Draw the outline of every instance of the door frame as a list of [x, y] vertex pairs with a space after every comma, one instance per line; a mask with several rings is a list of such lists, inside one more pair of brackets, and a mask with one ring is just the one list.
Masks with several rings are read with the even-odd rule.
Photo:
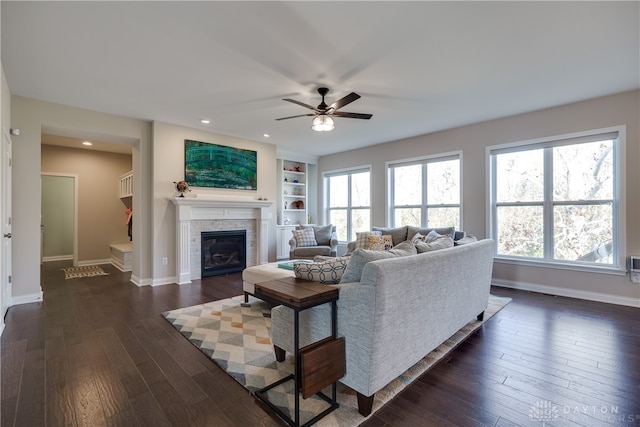
[[73, 266], [78, 266], [78, 180], [79, 176], [77, 174], [49, 172], [41, 171], [41, 181], [43, 176], [51, 176], [72, 178], [74, 183], [73, 198], [73, 234], [74, 232], [73, 241]]
[[[12, 142], [9, 129], [3, 128], [0, 143], [0, 229], [2, 236], [0, 246], [0, 334], [4, 328], [4, 318], [8, 310], [11, 306], [12, 293], [11, 278], [12, 273], [11, 262], [12, 248], [11, 241], [12, 209], [11, 211], [12, 186]], [[4, 236], [9, 233], [9, 237]]]

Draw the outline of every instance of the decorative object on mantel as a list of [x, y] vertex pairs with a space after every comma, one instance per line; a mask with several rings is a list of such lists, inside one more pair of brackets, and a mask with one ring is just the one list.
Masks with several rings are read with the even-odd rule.
[[263, 196], [259, 196], [258, 199], [259, 200], [264, 201], [262, 200], [267, 201], [268, 199], [268, 198]]
[[190, 192], [191, 188], [189, 186], [186, 181], [180, 181], [178, 182], [174, 182], [176, 189], [180, 194], [179, 198], [180, 197], [185, 197], [184, 194], [186, 192]]

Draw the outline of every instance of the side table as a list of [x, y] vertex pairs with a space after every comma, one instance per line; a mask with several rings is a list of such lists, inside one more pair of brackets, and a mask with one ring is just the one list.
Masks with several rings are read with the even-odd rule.
[[[329, 407], [309, 421], [302, 425], [302, 427], [310, 426], [338, 407], [336, 386], [337, 382], [345, 373], [344, 339], [337, 340], [337, 302], [339, 295], [339, 290], [330, 286], [289, 277], [276, 280], [255, 284], [254, 296], [266, 301], [286, 306], [294, 310], [294, 346], [295, 368], [294, 373], [255, 392], [255, 396], [281, 417], [289, 426], [300, 427], [300, 391], [306, 399], [309, 392], [307, 385], [303, 386], [303, 382], [311, 383], [312, 394], [316, 394], [328, 403]], [[301, 349], [299, 345], [299, 312], [326, 303], [331, 303], [331, 336], [325, 339]], [[294, 380], [294, 415], [293, 419], [268, 400], [267, 391], [290, 380]], [[323, 346], [331, 346], [331, 353], [335, 358], [336, 348], [343, 352], [329, 364], [321, 367], [325, 372], [317, 373], [318, 369], [314, 369], [313, 378], [305, 377], [304, 367], [301, 362], [303, 357], [310, 355], [310, 360], [317, 360], [318, 350]], [[331, 399], [319, 390], [329, 385], [333, 388]], [[324, 384], [317, 384], [318, 377], [331, 381]]]

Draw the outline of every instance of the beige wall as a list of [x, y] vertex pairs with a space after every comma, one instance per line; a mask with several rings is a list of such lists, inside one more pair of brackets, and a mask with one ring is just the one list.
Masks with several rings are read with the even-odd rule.
[[[640, 90], [615, 95], [481, 123], [322, 157], [319, 160], [319, 177], [326, 171], [372, 164], [372, 225], [387, 225], [386, 210], [386, 179], [385, 162], [415, 157], [462, 150], [463, 196], [463, 227], [466, 231], [479, 237], [487, 237], [487, 201], [486, 147], [495, 145], [622, 125], [626, 125], [626, 207], [627, 227], [623, 231], [626, 242], [626, 256], [640, 254], [640, 231], [638, 220], [640, 216], [640, 170], [638, 166], [640, 159]], [[570, 296], [627, 304], [639, 305], [640, 285], [631, 282], [628, 276], [613, 275], [512, 265], [496, 262], [494, 266], [494, 279], [505, 285]], [[323, 188], [319, 187], [319, 201], [324, 200]]]
[[128, 242], [125, 210], [128, 208], [119, 197], [119, 177], [132, 169], [132, 155], [111, 153], [46, 145], [42, 145], [41, 172], [66, 173], [78, 176], [78, 264], [86, 264], [110, 259], [110, 244]]
[[[269, 260], [275, 260], [276, 244], [275, 226], [276, 222], [276, 146], [274, 145], [217, 134], [160, 122], [154, 122], [153, 127], [154, 142], [153, 147], [153, 220], [154, 238], [153, 257], [153, 284], [176, 283], [175, 246], [175, 209], [169, 198], [176, 195], [173, 182], [184, 179], [184, 140], [188, 139], [257, 151], [258, 165], [258, 174], [257, 191], [195, 188], [194, 192], [201, 194], [218, 195], [222, 197], [234, 197], [254, 199], [265, 197], [274, 202], [271, 208], [272, 218], [269, 229]], [[166, 257], [169, 261], [169, 266], [162, 265], [161, 260]]]
[[[151, 174], [151, 124], [145, 121], [90, 111], [17, 96], [12, 96], [11, 101], [12, 126], [21, 129], [21, 135], [13, 137], [13, 241], [12, 262], [13, 274], [12, 301], [29, 302], [41, 295], [39, 266], [40, 216], [41, 133], [46, 133], [132, 145], [134, 177], [134, 188], [133, 209], [139, 218], [150, 218], [151, 189], [148, 178]], [[151, 234], [151, 221], [139, 221], [134, 230], [133, 261], [131, 281], [138, 284], [149, 284], [151, 280], [150, 260]]]

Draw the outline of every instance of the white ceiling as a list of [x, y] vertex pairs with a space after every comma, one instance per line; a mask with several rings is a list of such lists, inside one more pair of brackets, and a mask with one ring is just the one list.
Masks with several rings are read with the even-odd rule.
[[[610, 94], [640, 88], [640, 2], [276, 2], [45, 2], [1, 1], [1, 57], [11, 94], [141, 119], [166, 122], [278, 145], [281, 149], [322, 155]], [[311, 117], [277, 121], [273, 119], [309, 112], [302, 107], [280, 99], [291, 98], [316, 106], [321, 100], [316, 90], [320, 85], [330, 87], [327, 104], [353, 91], [363, 96], [343, 110], [373, 114], [371, 121], [337, 118], [335, 131], [319, 133], [310, 129]], [[209, 126], [198, 123], [201, 117], [213, 120]]]

